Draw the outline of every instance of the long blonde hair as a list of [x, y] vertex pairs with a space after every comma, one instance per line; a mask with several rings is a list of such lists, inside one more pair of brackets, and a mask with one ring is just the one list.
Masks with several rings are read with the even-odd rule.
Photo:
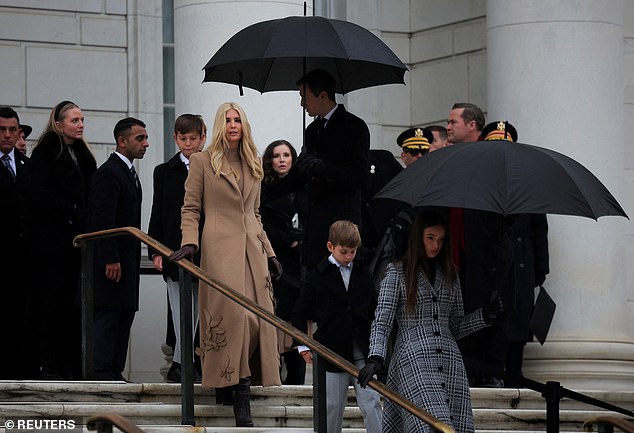
[[[45, 136], [50, 132], [52, 132], [56, 134], [59, 140], [60, 147], [56, 158], [60, 157], [64, 148], [64, 139], [62, 134], [56, 124], [64, 120], [69, 110], [75, 108], [81, 109], [78, 105], [73, 102], [68, 100], [64, 100], [59, 103], [51, 110], [46, 127], [35, 146], [39, 145]], [[90, 146], [83, 136], [80, 140], [75, 140], [75, 142], [79, 141], [83, 143], [83, 144], [88, 151], [92, 156], [92, 150]]]
[[258, 180], [262, 180], [264, 175], [261, 161], [258, 154], [253, 138], [250, 125], [247, 118], [246, 114], [240, 105], [234, 102], [227, 102], [220, 105], [216, 113], [211, 138], [211, 142], [209, 147], [211, 151], [211, 164], [217, 177], [219, 176], [223, 160], [228, 150], [228, 143], [226, 139], [226, 113], [231, 109], [236, 110], [240, 117], [242, 128], [242, 137], [239, 144], [238, 151], [242, 159], [248, 166], [253, 176]]

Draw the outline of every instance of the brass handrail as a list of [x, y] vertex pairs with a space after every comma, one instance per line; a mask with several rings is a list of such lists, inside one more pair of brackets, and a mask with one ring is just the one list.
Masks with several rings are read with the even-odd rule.
[[614, 427], [616, 427], [620, 430], [626, 433], [634, 433], [634, 423], [633, 421], [613, 416], [603, 415], [591, 418], [585, 421], [583, 425], [585, 432], [593, 432], [593, 425], [597, 425], [597, 431], [600, 433], [610, 433], [614, 431]]
[[[243, 295], [209, 277], [202, 269], [186, 259], [182, 259], [176, 264], [207, 284], [274, 326], [308, 347], [332, 364], [357, 379], [359, 370], [355, 366], [325, 346], [309, 337], [304, 333], [261, 307]], [[390, 389], [381, 382], [373, 379], [369, 382], [369, 386], [404, 409], [416, 416], [442, 433], [453, 433], [453, 429], [447, 424], [439, 420], [398, 393]], [[73, 242], [76, 247], [82, 246], [84, 242], [94, 239], [113, 236], [127, 233], [149, 246], [166, 258], [174, 252], [136, 227], [122, 227], [95, 232], [81, 234], [75, 237]]]
[[112, 426], [116, 427], [124, 433], [144, 433], [146, 432], [123, 416], [115, 414], [99, 414], [88, 419], [86, 425], [88, 430], [95, 430], [99, 433], [100, 432], [107, 431], [112, 432]]

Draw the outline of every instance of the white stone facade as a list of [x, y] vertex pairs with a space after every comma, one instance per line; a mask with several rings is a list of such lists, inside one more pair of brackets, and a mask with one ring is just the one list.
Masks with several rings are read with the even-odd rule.
[[[444, 124], [451, 104], [460, 100], [478, 104], [493, 118], [506, 117], [520, 128], [520, 140], [558, 150], [581, 161], [607, 185], [630, 215], [634, 212], [634, 151], [629, 139], [634, 131], [634, 0], [602, 0], [594, 2], [526, 0], [511, 2], [495, 0], [315, 0], [316, 13], [361, 24], [382, 38], [411, 69], [405, 76], [407, 86], [393, 85], [356, 91], [340, 98], [352, 112], [363, 117], [371, 128], [372, 147], [397, 151], [394, 138], [404, 129], [414, 125]], [[86, 136], [101, 163], [113, 149], [112, 129], [117, 119], [131, 114], [147, 122], [151, 145], [144, 159], [136, 163], [144, 186], [144, 231], [149, 220], [153, 167], [163, 161], [162, 2], [158, 0], [0, 0], [0, 104], [14, 106], [24, 122], [33, 126], [32, 143], [43, 129], [51, 107], [65, 98], [79, 103], [86, 117]], [[545, 282], [559, 306], [547, 345], [528, 348], [526, 371], [538, 379], [560, 380], [572, 386], [631, 389], [634, 384], [634, 233], [631, 222], [613, 216], [595, 221], [556, 216], [551, 218], [551, 274]], [[296, 92], [263, 94], [247, 89], [241, 98], [236, 87], [217, 83], [201, 84], [205, 62], [235, 32], [258, 21], [303, 13], [303, 0], [251, 1], [174, 0], [175, 113], [202, 113], [210, 128], [217, 105], [231, 99], [245, 107], [261, 150], [274, 139], [285, 138], [300, 148], [302, 115]], [[134, 324], [129, 362], [130, 378], [136, 381], [160, 381], [159, 369], [163, 362], [160, 346], [165, 332], [165, 290], [161, 277], [143, 277], [141, 307]], [[567, 63], [556, 60], [567, 52], [581, 53]], [[526, 69], [542, 72], [527, 77]]]

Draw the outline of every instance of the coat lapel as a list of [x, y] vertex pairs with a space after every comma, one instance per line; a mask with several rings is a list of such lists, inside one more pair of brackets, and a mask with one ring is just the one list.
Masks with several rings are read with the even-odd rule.
[[21, 174], [25, 168], [26, 161], [29, 159], [21, 153], [16, 150], [17, 151], [14, 151], [16, 170], [16, 176], [19, 178]]
[[224, 159], [223, 159], [221, 167], [220, 176], [226, 180], [232, 187], [235, 191], [237, 193], [241, 195], [241, 192], [239, 186], [235, 177], [232, 173], [230, 163]]

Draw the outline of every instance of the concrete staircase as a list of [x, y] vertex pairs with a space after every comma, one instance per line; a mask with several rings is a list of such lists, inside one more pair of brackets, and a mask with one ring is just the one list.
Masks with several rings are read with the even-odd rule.
[[[255, 428], [234, 428], [232, 407], [216, 405], [214, 392], [195, 385], [195, 415], [197, 428], [181, 426], [180, 384], [105, 382], [76, 382], [0, 381], [0, 433], [6, 420], [29, 419], [73, 419], [77, 425], [84, 425], [88, 418], [99, 413], [113, 413], [125, 416], [149, 433], [178, 432], [224, 433], [229, 432], [311, 432], [313, 423], [312, 386], [287, 386], [267, 388], [252, 387], [252, 414]], [[530, 432], [546, 432], [545, 400], [538, 393], [524, 389], [493, 389], [473, 388], [471, 392], [477, 433]], [[564, 398], [561, 402], [560, 431], [582, 432], [584, 420], [597, 415], [612, 413]], [[590, 396], [630, 410], [634, 409], [634, 390], [614, 392], [602, 391], [582, 392]], [[364, 433], [362, 417], [351, 390], [344, 420], [344, 433]]]

